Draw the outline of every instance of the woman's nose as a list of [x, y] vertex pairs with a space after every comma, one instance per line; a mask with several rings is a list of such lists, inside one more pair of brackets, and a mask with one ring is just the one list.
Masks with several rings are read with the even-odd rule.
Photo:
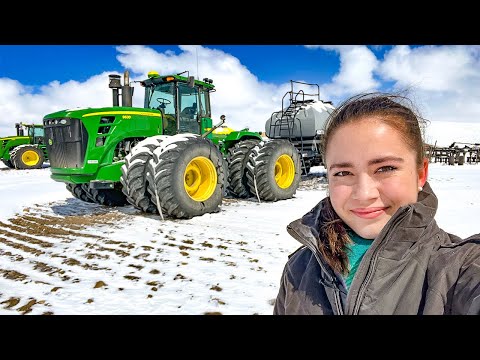
[[376, 181], [367, 175], [358, 175], [356, 181], [353, 187], [352, 196], [353, 199], [362, 201], [376, 198], [379, 196], [378, 185]]

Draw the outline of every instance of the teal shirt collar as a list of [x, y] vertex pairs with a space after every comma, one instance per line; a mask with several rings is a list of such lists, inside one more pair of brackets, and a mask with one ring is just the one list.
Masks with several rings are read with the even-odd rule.
[[373, 239], [366, 239], [361, 237], [357, 234], [351, 230], [346, 231], [353, 243], [348, 245], [347, 253], [349, 261], [349, 273], [345, 277], [345, 282], [347, 286], [347, 289], [349, 289], [354, 276], [361, 261], [364, 255], [373, 242]]

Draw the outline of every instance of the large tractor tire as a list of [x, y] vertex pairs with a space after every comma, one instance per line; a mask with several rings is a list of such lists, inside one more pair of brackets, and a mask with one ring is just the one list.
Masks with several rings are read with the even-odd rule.
[[138, 209], [148, 213], [153, 213], [157, 212], [156, 204], [152, 201], [150, 194], [147, 190], [147, 176], [148, 162], [153, 158], [153, 152], [161, 143], [165, 139], [169, 137], [165, 135], [158, 135], [146, 139], [138, 143], [125, 158], [125, 163], [121, 169], [122, 174], [120, 180], [123, 187], [122, 190], [125, 195], [128, 202]]
[[89, 198], [90, 202], [93, 202], [102, 205], [112, 207], [123, 206], [128, 204], [126, 197], [123, 193], [121, 187], [120, 183], [113, 189], [94, 189], [90, 188], [88, 183], [80, 185], [85, 195]]
[[260, 199], [266, 201], [277, 201], [292, 198], [298, 188], [301, 176], [301, 171], [300, 156], [297, 150], [289, 141], [283, 140], [273, 140], [265, 142], [263, 141], [252, 149], [248, 162], [246, 166], [247, 172], [246, 174], [250, 191]]
[[11, 161], [12, 160], [9, 160], [1, 159], [4, 165], [6, 165], [8, 167], [14, 169], [12, 168], [16, 168], [15, 167]]
[[82, 188], [82, 184], [75, 184], [67, 183], [66, 186], [67, 190], [72, 193], [74, 197], [83, 201], [93, 203], [94, 201], [88, 196], [87, 195], [86, 191]]
[[248, 186], [248, 181], [246, 175], [246, 163], [248, 162], [249, 156], [252, 150], [260, 141], [260, 140], [249, 139], [249, 140], [240, 141], [230, 148], [227, 158], [229, 174], [228, 175], [228, 191], [234, 196], [240, 198], [247, 198], [253, 196]]
[[35, 145], [20, 145], [16, 147], [11, 151], [10, 155], [12, 164], [14, 165], [16, 169], [37, 169], [42, 168], [45, 157], [43, 151]]
[[154, 151], [152, 160], [148, 162], [148, 190], [152, 199], [163, 215], [167, 215], [176, 218], [190, 218], [208, 213], [218, 212], [222, 202], [225, 185], [224, 167], [222, 155], [215, 145], [209, 140], [193, 134], [180, 134], [169, 137]]

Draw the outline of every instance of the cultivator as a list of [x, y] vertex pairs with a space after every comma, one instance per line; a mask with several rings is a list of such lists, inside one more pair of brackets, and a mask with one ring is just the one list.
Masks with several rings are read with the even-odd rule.
[[446, 163], [449, 165], [456, 165], [454, 164], [462, 165], [466, 163], [471, 164], [476, 164], [480, 163], [480, 143], [468, 143], [454, 142], [448, 147], [439, 147], [428, 145], [426, 145], [426, 155], [429, 159], [430, 162], [435, 162]]

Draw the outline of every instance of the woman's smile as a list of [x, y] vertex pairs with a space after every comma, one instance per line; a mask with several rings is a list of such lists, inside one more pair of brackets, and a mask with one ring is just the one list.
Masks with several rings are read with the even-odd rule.
[[385, 214], [388, 207], [372, 207], [370, 208], [362, 208], [352, 209], [351, 212], [357, 216], [364, 219], [373, 219]]

